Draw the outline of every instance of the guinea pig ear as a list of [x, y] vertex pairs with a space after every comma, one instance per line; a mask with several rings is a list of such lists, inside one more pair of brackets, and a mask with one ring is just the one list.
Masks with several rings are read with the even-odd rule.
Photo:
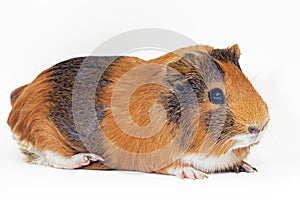
[[238, 60], [239, 62], [240, 54], [240, 50], [237, 44], [234, 44], [234, 45], [228, 48], [224, 49], [213, 49], [210, 53], [211, 56], [218, 60], [222, 62], [232, 62], [234, 64], [241, 70], [240, 66]]

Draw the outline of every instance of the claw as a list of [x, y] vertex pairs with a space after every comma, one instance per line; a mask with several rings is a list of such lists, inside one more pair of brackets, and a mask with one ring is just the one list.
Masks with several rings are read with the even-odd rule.
[[234, 170], [236, 173], [244, 172], [249, 173], [253, 173], [259, 171], [254, 167], [253, 167], [248, 163], [244, 161], [242, 161], [241, 165], [236, 167]]

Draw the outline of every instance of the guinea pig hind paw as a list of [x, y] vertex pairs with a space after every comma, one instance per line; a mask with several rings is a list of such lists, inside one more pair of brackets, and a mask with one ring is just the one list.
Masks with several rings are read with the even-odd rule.
[[89, 153], [81, 153], [73, 155], [63, 168], [68, 169], [72, 169], [81, 168], [81, 167], [89, 165], [91, 162], [102, 161], [103, 161], [103, 158], [95, 154]]
[[208, 178], [208, 175], [200, 171], [193, 168], [193, 167], [186, 166], [184, 167], [179, 167], [171, 169], [169, 169], [170, 174], [174, 175], [182, 179], [186, 178], [189, 179], [201, 179]]

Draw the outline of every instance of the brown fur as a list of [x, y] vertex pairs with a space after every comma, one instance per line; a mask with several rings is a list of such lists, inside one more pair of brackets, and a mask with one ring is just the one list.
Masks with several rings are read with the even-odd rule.
[[[144, 160], [139, 160], [138, 156], [136, 157], [128, 156], [123, 151], [119, 151], [119, 148], [125, 151], [140, 154], [153, 152], [159, 150], [170, 143], [177, 131], [171, 131], [172, 126], [164, 125], [163, 128], [152, 137], [140, 138], [128, 135], [128, 133], [122, 131], [116, 122], [113, 114], [111, 108], [106, 111], [106, 115], [100, 124], [106, 137], [102, 143], [104, 151], [102, 156], [109, 162], [109, 166], [114, 166], [119, 169], [144, 171], [148, 171], [154, 168], [157, 168], [155, 160], [160, 158], [151, 157]], [[154, 84], [148, 84], [136, 89], [130, 98], [129, 108], [129, 112], [133, 122], [140, 126], [147, 126], [150, 122], [149, 114], [148, 112], [150, 107], [158, 103], [157, 101], [160, 94], [161, 86]], [[116, 85], [122, 76], [134, 68], [137, 68], [148, 63], [140, 60], [135, 60], [135, 58], [130, 58], [125, 61], [121, 60], [114, 65], [115, 69], [112, 73], [111, 79], [112, 83], [104, 90], [102, 96], [103, 96], [102, 103], [106, 105], [110, 105], [112, 100], [112, 94]], [[120, 106], [118, 103], [118, 107], [126, 109], [126, 102], [123, 101], [124, 97], [128, 95], [128, 91], [125, 90], [120, 96], [114, 97], [122, 100]], [[173, 151], [164, 152], [165, 155], [160, 155], [165, 158], [165, 163], [169, 163], [173, 154], [177, 155], [174, 148]], [[135, 75], [147, 80], [147, 67], [141, 71], [143, 73]], [[130, 82], [125, 82], [124, 85], [134, 85], [136, 80], [127, 80]], [[130, 132], [131, 126], [125, 122], [126, 129]], [[122, 110], [116, 117], [122, 118]], [[162, 76], [162, 74], [158, 74], [157, 76]], [[151, 80], [153, 77], [149, 77]]]
[[34, 153], [30, 152], [26, 149], [27, 145], [30, 145], [41, 151], [50, 150], [54, 152], [58, 152], [64, 156], [70, 156], [74, 154], [74, 153], [65, 139], [61, 135], [57, 128], [48, 118], [48, 108], [49, 100], [47, 97], [49, 90], [51, 90], [48, 83], [49, 74], [47, 70], [40, 74], [31, 84], [17, 89], [12, 93], [18, 95], [12, 98], [12, 103], [13, 107], [8, 119], [8, 123], [15, 135], [15, 137], [20, 144], [21, 150], [26, 156], [28, 162], [34, 162], [34, 159], [39, 155], [34, 155]]
[[[88, 169], [115, 169], [132, 170], [161, 173], [166, 173], [167, 167], [184, 166], [178, 159], [182, 154], [201, 153], [218, 157], [228, 152], [234, 144], [230, 137], [247, 132], [247, 127], [252, 124], [263, 126], [268, 122], [268, 108], [241, 70], [238, 62], [240, 51], [237, 45], [224, 49], [215, 49], [209, 46], [203, 46], [199, 45], [178, 50], [148, 61], [133, 57], [123, 57], [114, 61], [107, 70], [104, 76], [107, 83], [103, 88], [98, 88], [96, 106], [106, 106], [103, 110], [104, 116], [99, 121], [102, 132], [96, 135], [95, 145], [99, 146], [98, 152], [104, 159], [105, 163], [97, 162], [83, 168]], [[11, 98], [12, 102], [12, 110], [8, 119], [8, 123], [20, 144], [27, 144], [21, 149], [30, 163], [38, 156], [26, 149], [26, 145], [30, 145], [41, 151], [49, 150], [65, 157], [69, 157], [78, 153], [88, 151], [81, 143], [73, 138], [68, 131], [58, 126], [59, 120], [53, 120], [54, 115], [49, 112], [50, 108], [55, 111], [53, 100], [60, 101], [60, 96], [52, 97], [49, 92], [59, 90], [50, 83], [54, 68], [50, 68], [42, 73], [31, 83], [21, 87], [12, 92]], [[174, 121], [162, 121], [167, 114], [163, 111], [164, 103], [161, 98], [171, 90], [161, 85], [166, 83], [167, 76], [164, 66], [168, 65], [185, 74], [186, 78], [195, 78], [195, 73], [190, 71], [195, 67], [190, 63], [182, 60], [182, 56], [190, 52], [194, 56], [205, 56], [213, 60], [224, 74], [224, 85], [218, 82], [210, 80], [204, 80], [209, 83], [199, 96], [201, 111], [199, 119], [192, 127], [198, 126], [195, 136], [187, 148], [183, 150], [182, 141], [174, 140], [179, 132], [178, 124]], [[225, 130], [231, 134], [223, 134], [221, 139], [207, 134], [207, 122], [210, 112], [226, 110], [227, 119]], [[207, 95], [209, 88], [219, 87], [225, 90], [227, 107], [216, 105], [210, 103]], [[235, 165], [239, 166], [249, 153], [250, 147], [233, 150], [236, 157]], [[156, 133], [150, 136], [138, 133], [132, 123], [143, 128], [148, 126], [149, 133]], [[70, 78], [63, 74], [64, 78], [71, 86], [65, 86], [62, 91], [72, 91], [74, 75]], [[138, 88], [134, 92], [129, 89], [136, 84], [139, 76], [141, 81], [151, 82]], [[136, 69], [135, 79], [124, 79], [125, 75]], [[131, 120], [122, 120], [127, 118], [126, 96], [131, 93], [128, 106], [128, 110]], [[172, 148], [158, 154], [152, 153], [161, 150], [170, 144]], [[122, 129], [116, 120], [115, 112], [121, 121]], [[158, 69], [158, 73], [150, 76], [153, 69]], [[139, 155], [147, 154], [151, 155], [142, 159]], [[231, 120], [235, 120], [235, 124], [230, 125]], [[124, 81], [122, 85], [118, 85], [119, 81]], [[214, 148], [208, 150], [213, 144]], [[72, 96], [68, 96], [70, 102]], [[111, 106], [113, 101], [117, 103]], [[129, 157], [127, 152], [132, 153]], [[154, 105], [159, 106], [153, 109]], [[70, 117], [69, 121], [74, 120]], [[158, 80], [158, 84], [154, 82]]]

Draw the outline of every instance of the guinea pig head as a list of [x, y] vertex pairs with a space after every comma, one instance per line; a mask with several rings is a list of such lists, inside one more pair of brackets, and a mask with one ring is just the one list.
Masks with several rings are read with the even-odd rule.
[[240, 55], [240, 51], [237, 44], [227, 49], [216, 49], [212, 50], [211, 54], [224, 72], [224, 79], [225, 95], [227, 111], [227, 115], [231, 122], [224, 125], [224, 130], [228, 129], [224, 134], [224, 138], [234, 142], [231, 148], [235, 149], [249, 146], [259, 142], [263, 133], [264, 129], [267, 125], [269, 121], [269, 116], [267, 104], [266, 104], [242, 71], [238, 61]]
[[237, 44], [225, 49], [214, 49], [210, 47], [204, 51], [203, 50], [185, 53], [180, 60], [175, 63], [171, 63], [170, 66], [178, 71], [185, 76], [185, 80], [193, 89], [197, 97], [199, 104], [199, 124], [197, 133], [190, 147], [191, 152], [200, 149], [200, 153], [207, 154], [211, 154], [217, 156], [224, 154], [230, 150], [239, 149], [244, 147], [248, 147], [259, 142], [263, 131], [269, 121], [269, 117], [268, 108], [266, 104], [242, 71], [239, 64], [240, 51]]

